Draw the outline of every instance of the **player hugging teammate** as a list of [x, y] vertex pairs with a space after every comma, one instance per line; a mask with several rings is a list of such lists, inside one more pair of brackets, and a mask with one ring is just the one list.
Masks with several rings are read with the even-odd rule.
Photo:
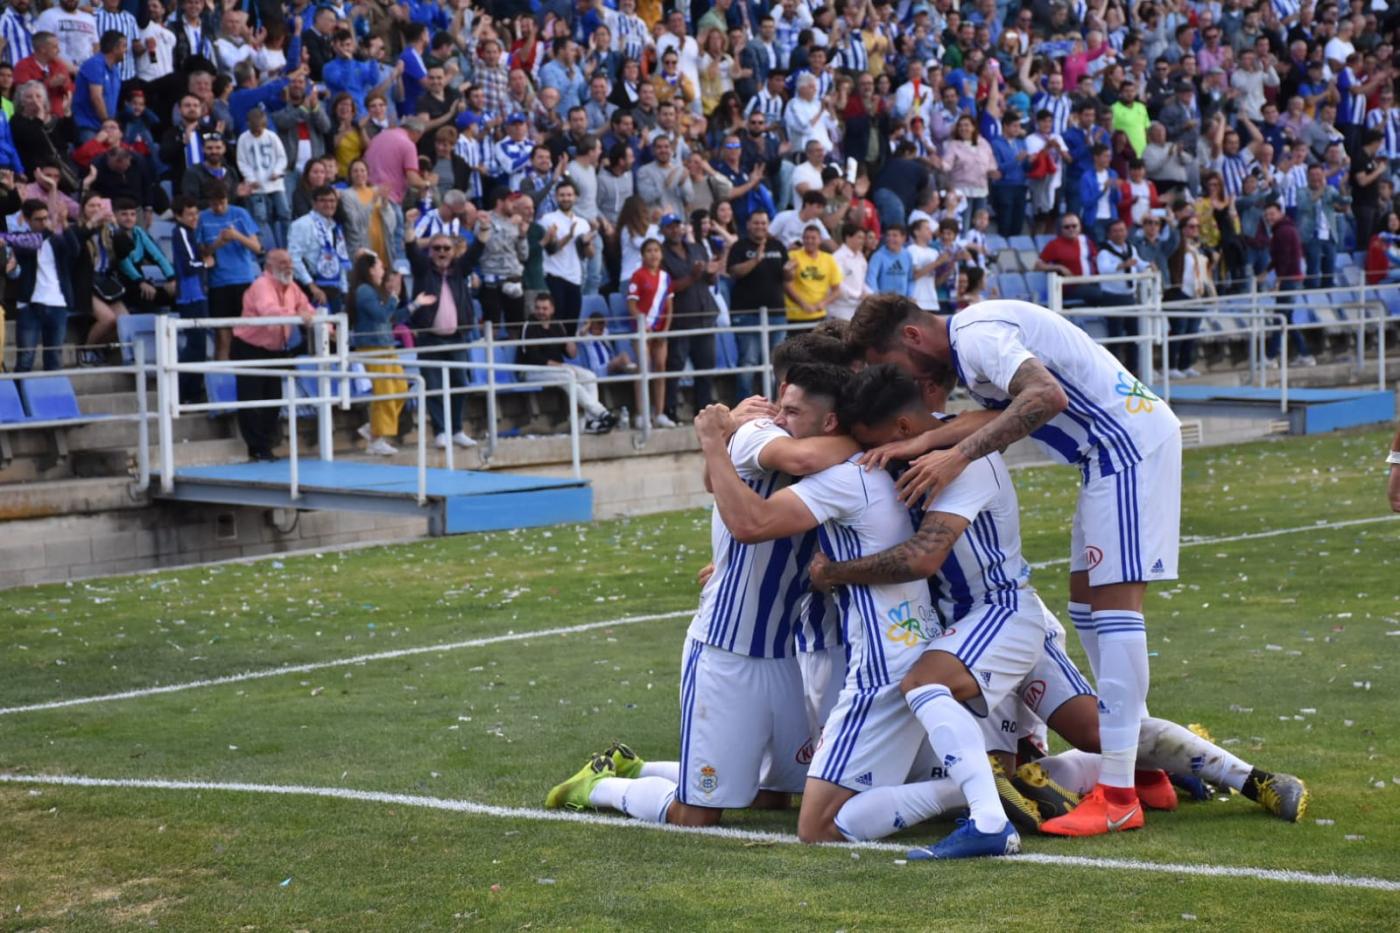
[[[618, 742], [548, 794], [547, 807], [611, 808], [640, 819], [694, 826], [715, 824], [726, 807], [785, 807], [789, 793], [802, 793], [797, 832], [805, 842], [877, 839], [946, 812], [968, 810], [952, 833], [909, 857], [943, 859], [1016, 853], [1023, 831], [1080, 836], [1140, 828], [1145, 808], [1175, 808], [1175, 781], [1201, 797], [1204, 781], [1238, 790], [1286, 821], [1301, 818], [1308, 794], [1297, 777], [1259, 771], [1192, 730], [1147, 715], [1148, 668], [1143, 603], [1148, 582], [1175, 579], [1180, 497], [1180, 426], [1168, 407], [1079, 329], [1047, 309], [1017, 301], [984, 301], [950, 318], [929, 313], [897, 295], [865, 299], [841, 340], [828, 328], [791, 338], [774, 355], [780, 402], [749, 400], [734, 411], [711, 405], [695, 419], [713, 497], [712, 561], [682, 654], [680, 760], [646, 763]], [[1064, 653], [1062, 627], [1036, 594], [1021, 550], [1018, 501], [1000, 451], [1026, 435], [1082, 476], [1071, 536], [1071, 615], [1095, 677], [1097, 693]], [[956, 381], [984, 408], [953, 419], [940, 414]], [[1031, 740], [1047, 724], [1075, 750], [1046, 758]]]

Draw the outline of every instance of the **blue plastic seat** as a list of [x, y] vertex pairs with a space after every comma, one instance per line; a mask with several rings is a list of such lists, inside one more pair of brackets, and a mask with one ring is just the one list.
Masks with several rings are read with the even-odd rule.
[[26, 408], [32, 420], [41, 421], [53, 421], [77, 419], [82, 416], [71, 380], [66, 376], [47, 376], [22, 380], [21, 390]]
[[153, 364], [156, 357], [156, 314], [128, 314], [117, 317], [117, 331], [123, 364], [132, 364], [135, 359], [135, 343], [140, 342], [144, 347], [144, 358], [147, 364]]
[[1000, 297], [1008, 299], [1031, 300], [1031, 293], [1025, 281], [1019, 273], [1003, 273], [993, 278]]
[[626, 294], [622, 292], [615, 292], [608, 297], [607, 304], [607, 330], [612, 333], [627, 333], [635, 330], [627, 305]]
[[581, 320], [587, 320], [594, 311], [601, 313], [606, 321], [611, 311], [608, 299], [598, 294], [582, 295], [581, 308]]
[[1043, 304], [1048, 303], [1048, 273], [1041, 271], [1027, 271], [1025, 275], [1025, 283], [1033, 301]]
[[1035, 253], [1039, 253], [1034, 240], [1030, 235], [1019, 235], [1009, 238], [1009, 244], [1011, 248], [1020, 251], [1027, 251]]
[[21, 423], [30, 420], [25, 410], [14, 380], [0, 380], [0, 423]]
[[1009, 248], [1009, 243], [1007, 239], [998, 234], [989, 234], [987, 237], [987, 246], [990, 251], [996, 252]]
[[1051, 234], [1038, 234], [1033, 239], [1037, 254], [1041, 253], [1055, 237]]

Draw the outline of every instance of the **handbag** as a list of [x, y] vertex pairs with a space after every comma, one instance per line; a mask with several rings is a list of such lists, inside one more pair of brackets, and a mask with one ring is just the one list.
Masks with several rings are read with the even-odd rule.
[[125, 288], [117, 277], [108, 273], [99, 273], [93, 277], [93, 291], [99, 298], [109, 302], [120, 300], [125, 296]]
[[1027, 175], [1031, 180], [1040, 180], [1054, 175], [1057, 167], [1048, 147], [1036, 153], [1032, 160]]

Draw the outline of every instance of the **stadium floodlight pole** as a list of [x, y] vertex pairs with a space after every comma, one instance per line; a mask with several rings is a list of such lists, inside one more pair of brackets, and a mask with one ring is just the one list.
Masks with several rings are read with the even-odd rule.
[[283, 376], [284, 399], [288, 405], [289, 441], [289, 498], [294, 501], [300, 498], [299, 483], [297, 402], [295, 380], [291, 374]]

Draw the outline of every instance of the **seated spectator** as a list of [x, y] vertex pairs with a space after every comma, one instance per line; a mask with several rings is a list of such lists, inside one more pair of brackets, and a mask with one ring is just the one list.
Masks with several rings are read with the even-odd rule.
[[[137, 313], [144, 313], [171, 306], [175, 291], [174, 266], [144, 228], [138, 226], [138, 205], [131, 198], [114, 199], [112, 206], [116, 227], [113, 242], [117, 262], [115, 272], [125, 288], [124, 303], [128, 309]], [[146, 272], [147, 265], [154, 265], [160, 270], [163, 280], [159, 282], [152, 282]]]
[[605, 316], [601, 310], [595, 308], [584, 317], [579, 336], [597, 338], [592, 340], [578, 340], [579, 363], [600, 377], [636, 373], [640, 368], [634, 363], [625, 343], [612, 340], [607, 333]]
[[576, 358], [578, 354], [575, 342], [568, 339], [564, 326], [554, 318], [554, 301], [547, 293], [535, 295], [531, 317], [527, 318], [522, 331], [522, 340], [554, 340], [550, 343], [528, 344], [521, 349], [520, 360], [522, 364], [542, 368], [521, 373], [526, 382], [551, 384], [568, 383], [570, 372], [576, 380], [575, 402], [587, 418], [584, 430], [594, 434], [606, 433], [618, 424], [616, 416], [602, 405], [598, 397], [597, 376], [592, 370], [564, 362], [568, 358]]

